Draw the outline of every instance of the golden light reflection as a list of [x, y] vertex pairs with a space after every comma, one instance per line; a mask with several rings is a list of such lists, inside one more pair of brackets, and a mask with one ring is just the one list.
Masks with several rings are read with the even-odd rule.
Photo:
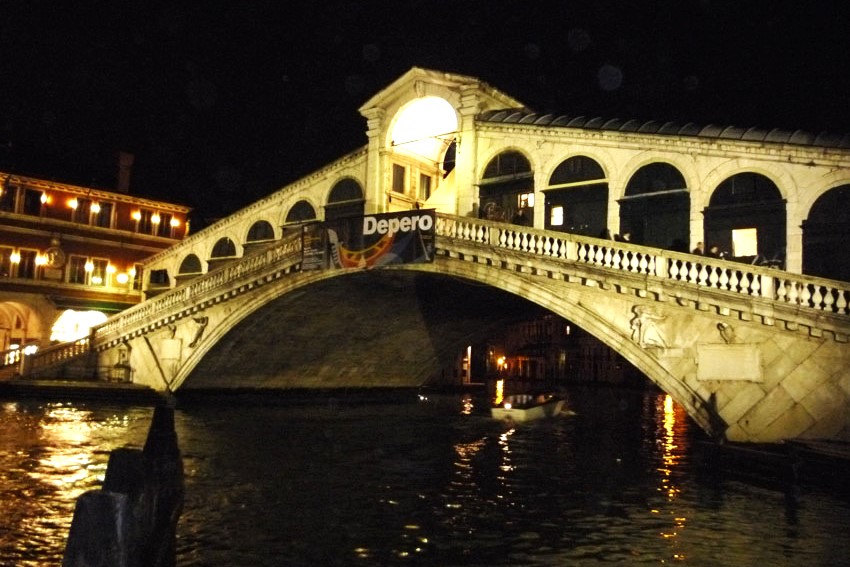
[[496, 381], [496, 389], [495, 398], [494, 402], [496, 406], [501, 405], [504, 398], [504, 379], [500, 379]]
[[472, 415], [474, 408], [474, 404], [472, 396], [467, 394], [463, 396], [462, 401], [461, 415]]
[[[678, 443], [684, 439], [683, 434], [686, 423], [683, 414], [684, 410], [676, 405], [670, 395], [666, 395], [658, 403], [657, 407], [660, 418], [658, 433], [658, 440], [661, 450], [661, 466], [658, 470], [661, 474], [659, 490], [664, 496], [665, 500], [671, 504], [676, 502], [681, 489], [674, 484], [675, 480], [674, 473], [676, 467], [679, 463], [681, 451]], [[687, 518], [681, 515], [681, 511], [671, 510], [667, 512], [673, 516], [670, 529], [659, 533], [661, 538], [671, 542], [675, 542], [686, 526]], [[675, 551], [671, 556], [673, 560], [680, 561], [685, 560], [685, 556]], [[661, 510], [653, 509], [652, 513], [658, 514]]]

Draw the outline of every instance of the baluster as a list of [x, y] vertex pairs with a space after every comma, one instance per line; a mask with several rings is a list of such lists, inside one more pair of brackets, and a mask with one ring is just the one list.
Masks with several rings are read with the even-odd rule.
[[719, 270], [720, 274], [719, 275], [719, 288], [723, 290], [729, 290], [729, 279], [728, 274], [729, 270], [724, 268]]
[[612, 257], [611, 250], [609, 247], [605, 247], [604, 262], [605, 267], [610, 267], [612, 264]]
[[719, 268], [711, 267], [708, 280], [711, 288], [717, 288], [719, 279], [718, 274]]
[[846, 315], [848, 313], [847, 308], [848, 304], [846, 298], [846, 291], [838, 289], [840, 290], [836, 290], [837, 298], [836, 297], [835, 308], [837, 313], [842, 315]]
[[[641, 254], [639, 260], [639, 272], [642, 273], [647, 273], [648, 264], [647, 259], [647, 255], [645, 254]], [[636, 258], [637, 260], [637, 255]]]
[[836, 290], [832, 289], [825, 289], [823, 299], [823, 308], [825, 311], [834, 312], [833, 304], [835, 303], [835, 298]]
[[777, 301], [783, 303], [789, 303], [788, 292], [788, 281], [780, 278], [776, 278], [775, 281], [776, 288], [775, 291]]
[[699, 284], [699, 278], [701, 271], [701, 269], [697, 263], [691, 263], [687, 275], [687, 281], [690, 283]]
[[552, 250], [553, 248], [552, 243], [552, 239], [548, 237], [545, 240], [543, 247], [543, 251], [546, 256], [552, 256]]
[[578, 261], [581, 262], [586, 262], [587, 256], [587, 251], [586, 249], [587, 245], [583, 243], [578, 243]]
[[729, 289], [736, 292], [740, 292], [739, 285], [740, 281], [738, 276], [739, 272], [736, 270], [730, 271], [729, 284]]
[[596, 246], [595, 264], [598, 265], [603, 265], [604, 259], [604, 248], [600, 246]]
[[671, 259], [668, 264], [668, 275], [669, 279], [674, 280], [679, 280], [680, 265], [680, 261]]
[[811, 299], [812, 295], [811, 291], [811, 287], [809, 285], [801, 284], [800, 295], [800, 305], [812, 307]]
[[812, 302], [811, 306], [816, 309], [823, 309], [823, 302], [824, 298], [821, 292], [821, 286], [814, 286], [814, 292], [811, 297], [811, 302]]

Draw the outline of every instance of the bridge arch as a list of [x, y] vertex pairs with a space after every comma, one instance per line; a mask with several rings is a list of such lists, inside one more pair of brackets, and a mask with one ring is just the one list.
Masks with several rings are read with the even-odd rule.
[[[191, 380], [217, 380], [228, 373], [228, 369], [218, 369], [211, 360], [226, 361], [248, 375], [249, 361], [236, 359], [247, 341], [274, 332], [282, 332], [280, 338], [266, 337], [265, 341], [280, 345], [277, 349], [265, 348], [260, 352], [279, 357], [264, 363], [274, 369], [291, 362], [284, 351], [288, 342], [297, 350], [316, 348], [322, 351], [332, 350], [345, 341], [345, 337], [328, 336], [293, 339], [289, 332], [298, 333], [304, 314], [297, 314], [291, 323], [285, 318], [294, 305], [289, 298], [299, 298], [303, 301], [315, 286], [348, 285], [334, 306], [335, 310], [345, 309], [351, 298], [360, 298], [364, 291], [348, 284], [359, 279], [364, 286], [375, 288], [376, 297], [384, 297], [392, 307], [389, 319], [375, 323], [378, 334], [385, 333], [384, 339], [371, 336], [358, 325], [358, 346], [366, 339], [376, 348], [375, 362], [362, 362], [370, 353], [359, 353], [360, 364], [370, 369], [375, 364], [392, 366], [387, 374], [435, 370], [440, 367], [433, 359], [435, 353], [424, 347], [420, 353], [389, 354], [387, 348], [410, 350], [410, 344], [423, 344], [421, 340], [390, 347], [389, 343], [411, 341], [411, 335], [399, 336], [408, 332], [393, 326], [394, 321], [419, 322], [424, 316], [417, 313], [418, 301], [390, 299], [389, 295], [415, 287], [410, 278], [424, 276], [468, 286], [475, 294], [496, 290], [518, 301], [529, 302], [560, 316], [581, 328], [615, 350], [681, 404], [700, 426], [710, 433], [717, 425], [711, 409], [686, 383], [674, 376], [646, 349], [630, 338], [630, 321], [634, 316], [627, 301], [622, 303], [617, 316], [604, 318], [590, 308], [581, 288], [570, 289], [554, 294], [544, 281], [536, 281], [519, 272], [471, 269], [468, 263], [441, 256], [433, 264], [412, 264], [370, 272], [334, 271], [303, 272], [268, 285], [263, 294], [254, 294], [222, 311], [202, 340], [188, 356], [170, 383], [172, 389], [191, 387]], [[487, 319], [470, 321], [463, 317], [468, 326], [453, 319], [449, 320], [455, 336], [445, 326], [429, 334], [444, 342], [436, 346], [437, 355], [442, 351], [458, 352], [473, 333], [488, 329]], [[368, 328], [370, 319], [380, 317], [379, 313], [365, 305], [358, 316], [348, 312], [341, 319], [338, 312], [335, 321], [363, 321], [362, 326]], [[475, 303], [471, 296], [457, 297], [455, 293], [441, 294], [441, 285], [431, 283], [433, 293], [453, 297], [461, 304]], [[502, 309], [511, 311], [510, 302], [500, 300], [491, 317], [500, 317]], [[240, 354], [250, 359], [264, 356], [259, 353]], [[313, 341], [325, 341], [314, 347], [305, 343]], [[436, 329], [442, 321], [431, 321]]]
[[276, 237], [275, 231], [271, 223], [263, 218], [254, 222], [248, 229], [245, 239], [245, 243], [254, 243], [274, 240]]
[[240, 254], [237, 248], [237, 241], [229, 236], [223, 236], [218, 238], [212, 246], [208, 255], [208, 260], [218, 260], [238, 257]]
[[549, 176], [547, 186], [543, 188], [544, 204], [544, 228], [581, 234], [594, 237], [602, 235], [607, 229], [609, 192], [606, 174], [601, 163], [592, 157], [582, 154], [578, 154], [566, 158], [557, 165]]
[[478, 194], [480, 216], [489, 220], [501, 220], [509, 223], [519, 212], [521, 208], [525, 210], [526, 219], [534, 219], [534, 202], [520, 203], [521, 196], [536, 193], [532, 161], [526, 153], [520, 149], [511, 147], [498, 149], [486, 163], [480, 177]]
[[806, 218], [802, 223], [803, 237], [803, 271], [808, 274], [850, 282], [850, 182], [831, 189], [821, 194], [811, 207]]
[[641, 166], [628, 177], [623, 196], [619, 201], [620, 233], [631, 232], [632, 240], [646, 245], [686, 252], [690, 250], [690, 193], [684, 176], [678, 167], [666, 161], [655, 160]]
[[181, 276], [193, 276], [198, 275], [204, 272], [203, 263], [195, 253], [189, 253], [182, 260], [177, 271], [178, 278]]
[[308, 199], [301, 199], [292, 205], [285, 215], [284, 222], [286, 224], [294, 224], [313, 220], [317, 220], [316, 208]]
[[386, 132], [386, 138], [384, 145], [418, 161], [424, 161], [430, 164], [441, 163], [447, 145], [455, 139], [460, 119], [455, 107], [445, 99], [438, 96], [426, 95], [406, 102], [393, 114]]
[[712, 192], [708, 205], [704, 210], [704, 240], [707, 246], [716, 245], [724, 252], [736, 257], [758, 262], [760, 258], [781, 260], [784, 267], [786, 242], [787, 208], [779, 188], [773, 180], [759, 173], [749, 172], [739, 172], [723, 180]]
[[365, 197], [363, 187], [360, 181], [352, 177], [344, 177], [333, 184], [328, 194], [325, 209], [325, 220], [333, 220], [341, 217], [363, 215], [365, 206]]

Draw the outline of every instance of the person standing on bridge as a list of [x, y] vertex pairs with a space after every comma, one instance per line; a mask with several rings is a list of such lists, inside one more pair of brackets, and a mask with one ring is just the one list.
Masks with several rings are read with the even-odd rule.
[[701, 240], [692, 251], [693, 254], [698, 255], [705, 255], [704, 243]]

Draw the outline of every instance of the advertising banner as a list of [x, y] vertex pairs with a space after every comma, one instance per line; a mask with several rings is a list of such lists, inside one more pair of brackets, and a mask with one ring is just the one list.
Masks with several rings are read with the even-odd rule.
[[303, 249], [302, 270], [336, 268], [366, 268], [392, 264], [433, 262], [436, 215], [434, 209], [428, 209], [350, 217], [303, 226], [302, 239]]

